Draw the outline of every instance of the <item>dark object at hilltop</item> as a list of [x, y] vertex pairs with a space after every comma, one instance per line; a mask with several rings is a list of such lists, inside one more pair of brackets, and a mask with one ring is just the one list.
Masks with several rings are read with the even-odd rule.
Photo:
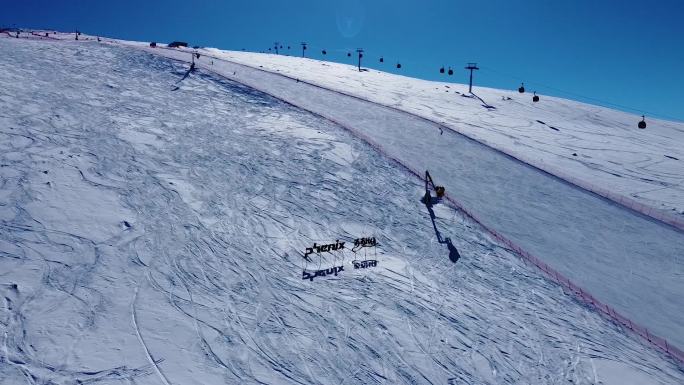
[[155, 48], [157, 45], [157, 43], [155, 42], [151, 42], [149, 45], [150, 47]]
[[645, 121], [645, 117], [646, 116], [642, 115], [642, 122], [641, 120], [638, 124], [638, 128], [643, 129], [645, 129], [647, 125]]
[[184, 47], [188, 47], [188, 43], [179, 41], [174, 41], [168, 44], [169, 49], [170, 48]]

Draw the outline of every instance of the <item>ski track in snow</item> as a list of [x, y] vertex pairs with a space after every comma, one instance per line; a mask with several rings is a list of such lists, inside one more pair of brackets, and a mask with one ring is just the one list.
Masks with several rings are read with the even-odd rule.
[[[651, 220], [541, 172], [460, 135], [436, 135], [437, 125], [404, 113], [315, 86], [296, 82], [282, 76], [222, 60], [210, 65], [206, 59], [199, 65], [281, 98], [294, 105], [323, 116], [348, 128], [389, 156], [416, 170], [429, 169], [464, 206], [476, 213], [490, 229], [494, 229], [543, 259], [579, 285], [627, 316], [634, 322], [649, 328], [651, 333], [667, 338], [669, 343], [682, 346], [684, 325], [679, 320], [684, 304], [677, 299], [683, 289], [680, 256], [684, 251], [681, 231]], [[189, 52], [167, 49], [148, 49], [153, 53], [185, 61]]]
[[[449, 261], [447, 248], [438, 243], [427, 211], [420, 201], [422, 184], [336, 125], [241, 85], [195, 71], [171, 91], [187, 67], [147, 54], [123, 48], [0, 39], [4, 71], [0, 75], [0, 290], [4, 303], [1, 313], [0, 383], [260, 384], [561, 384], [627, 384], [634, 377], [642, 383], [671, 384], [684, 382], [684, 371], [658, 352], [575, 301], [453, 210], [437, 205], [437, 226], [444, 237], [450, 237], [462, 256], [456, 264]], [[344, 271], [336, 277], [301, 280], [301, 268], [328, 267], [335, 263], [328, 258], [305, 266], [301, 253], [310, 245], [361, 236], [375, 236], [379, 239], [378, 268], [354, 272], [347, 251]]]

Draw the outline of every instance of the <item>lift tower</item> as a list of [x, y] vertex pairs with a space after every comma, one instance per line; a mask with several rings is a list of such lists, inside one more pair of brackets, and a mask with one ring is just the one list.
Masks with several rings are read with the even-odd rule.
[[473, 70], [479, 70], [476, 63], [468, 63], [468, 64], [465, 68], [465, 69], [470, 70], [469, 90], [469, 93], [472, 93], [473, 74]]
[[356, 51], [358, 54], [358, 67], [360, 73], [361, 71], [361, 58], [362, 60], [364, 50], [360, 48], [359, 47]]

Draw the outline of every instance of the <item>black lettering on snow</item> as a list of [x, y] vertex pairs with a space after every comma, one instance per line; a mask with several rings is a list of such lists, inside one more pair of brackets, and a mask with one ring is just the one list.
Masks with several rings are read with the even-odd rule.
[[363, 269], [377, 266], [378, 262], [377, 260], [372, 260], [356, 261], [355, 259], [352, 263], [354, 267], [354, 269]]
[[354, 247], [351, 251], [355, 251], [360, 248], [367, 247], [375, 247], [377, 246], [377, 242], [375, 237], [362, 237], [364, 238], [359, 238], [355, 239], [354, 243]]
[[334, 266], [334, 267], [327, 269], [318, 270], [312, 273], [305, 271], [302, 272], [302, 279], [304, 280], [309, 279], [307, 280], [313, 281], [317, 277], [325, 277], [331, 275], [337, 276], [337, 275], [344, 270], [344, 266]]
[[304, 258], [307, 258], [309, 254], [316, 252], [317, 253], [325, 252], [336, 251], [344, 249], [345, 242], [341, 242], [337, 239], [335, 243], [323, 245], [317, 245], [315, 242], [312, 247], [308, 247], [305, 249]]

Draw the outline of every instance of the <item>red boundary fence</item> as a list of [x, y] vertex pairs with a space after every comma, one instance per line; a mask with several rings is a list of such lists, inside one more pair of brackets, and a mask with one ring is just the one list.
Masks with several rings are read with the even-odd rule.
[[[584, 303], [592, 306], [604, 315], [639, 335], [652, 345], [668, 354], [680, 363], [684, 364], [684, 352], [671, 344], [665, 339], [654, 335], [646, 328], [637, 324], [611, 307], [595, 298], [590, 293], [574, 283], [569, 279], [497, 231], [483, 223], [476, 215], [466, 208], [457, 200], [448, 196], [444, 196], [453, 208], [461, 211], [472, 220], [480, 225], [496, 239], [521, 256], [523, 261], [537, 267], [549, 278], [559, 284], [573, 294]], [[366, 135], [348, 126], [314, 112], [308, 111], [331, 121], [349, 131], [366, 142], [384, 156], [390, 159], [411, 174], [422, 180], [421, 173], [404, 164], [396, 158], [386, 152]]]
[[[467, 209], [457, 200], [448, 196], [444, 196], [453, 208], [461, 211], [472, 220], [477, 223], [499, 241], [521, 256], [524, 262], [534, 265], [544, 273], [547, 277], [556, 282], [573, 294], [584, 303], [592, 306], [602, 314], [606, 316], [642, 337], [652, 345], [668, 354], [684, 365], [684, 352], [668, 343], [666, 339], [654, 335], [646, 328], [637, 324], [611, 307], [595, 298], [590, 293], [574, 283], [569, 279], [494, 229], [484, 224], [474, 213]], [[404, 169], [423, 181], [422, 174], [406, 165], [396, 158], [388, 153], [366, 135], [353, 128], [314, 112], [309, 112], [322, 117], [335, 123], [365, 141], [382, 155], [390, 159]]]
[[[642, 337], [651, 345], [668, 354], [680, 363], [684, 365], [684, 352], [671, 344], [665, 339], [654, 335], [646, 328], [637, 324], [611, 307], [595, 298], [590, 293], [574, 283], [569, 279], [494, 229], [486, 225], [476, 215], [466, 208], [457, 200], [447, 195], [445, 198], [451, 207], [461, 211], [468, 217], [482, 227], [500, 242], [508, 247], [522, 257], [523, 261], [536, 267], [540, 270], [549, 278], [562, 286], [582, 302], [593, 307], [605, 316]], [[260, 91], [297, 108], [321, 117], [338, 125], [364, 141], [381, 154], [395, 163], [401, 168], [423, 181], [422, 173], [413, 169], [385, 151], [382, 147], [365, 134], [334, 119], [295, 104], [254, 86], [245, 84], [249, 87]], [[215, 59], [229, 62], [244, 67], [265, 72], [295, 80], [288, 76], [245, 65], [209, 55], [205, 55]], [[205, 70], [232, 81], [239, 81], [204, 66]], [[341, 94], [376, 104], [381, 104], [333, 90], [328, 90]], [[626, 200], [624, 198], [615, 202], [617, 202], [638, 212], [637, 206], [632, 207], [625, 204]], [[539, 170], [539, 168], [504, 152], [505, 154], [514, 158]], [[415, 116], [411, 113], [388, 106], [384, 106], [397, 111]], [[318, 85], [304, 82], [313, 86], [327, 90], [326, 88]], [[423, 117], [416, 116], [432, 123], [437, 123]], [[546, 173], [551, 173], [540, 169]], [[568, 180], [573, 185], [573, 181]], [[179, 61], [183, 60], [173, 59]]]
[[[595, 298], [587, 291], [575, 284], [569, 279], [530, 253], [523, 249], [514, 242], [485, 224], [473, 213], [455, 199], [448, 196], [444, 196], [452, 207], [461, 211], [467, 216], [481, 226], [496, 239], [521, 256], [524, 261], [537, 267], [549, 278], [559, 284], [583, 302], [596, 308], [599, 312], [642, 337], [652, 345], [668, 354], [684, 365], [684, 352], [668, 343], [666, 339], [654, 335], [646, 328], [637, 324], [611, 307]], [[422, 174], [406, 165], [393, 156], [387, 153], [384, 149], [365, 134], [351, 127], [326, 116], [290, 102], [263, 90], [259, 90], [283, 102], [322, 117], [342, 127], [367, 143], [381, 154], [390, 159], [402, 168], [422, 180]], [[212, 70], [205, 68], [221, 77], [236, 81]], [[232, 63], [254, 69], [255, 68], [232, 62]], [[293, 79], [287, 76], [275, 73], [273, 74]], [[226, 60], [221, 58], [213, 57], [218, 60]], [[408, 113], [402, 110], [396, 110], [403, 113]], [[325, 88], [314, 84], [317, 88]], [[246, 85], [253, 88], [257, 87]], [[526, 164], [528, 162], [520, 161]]]

